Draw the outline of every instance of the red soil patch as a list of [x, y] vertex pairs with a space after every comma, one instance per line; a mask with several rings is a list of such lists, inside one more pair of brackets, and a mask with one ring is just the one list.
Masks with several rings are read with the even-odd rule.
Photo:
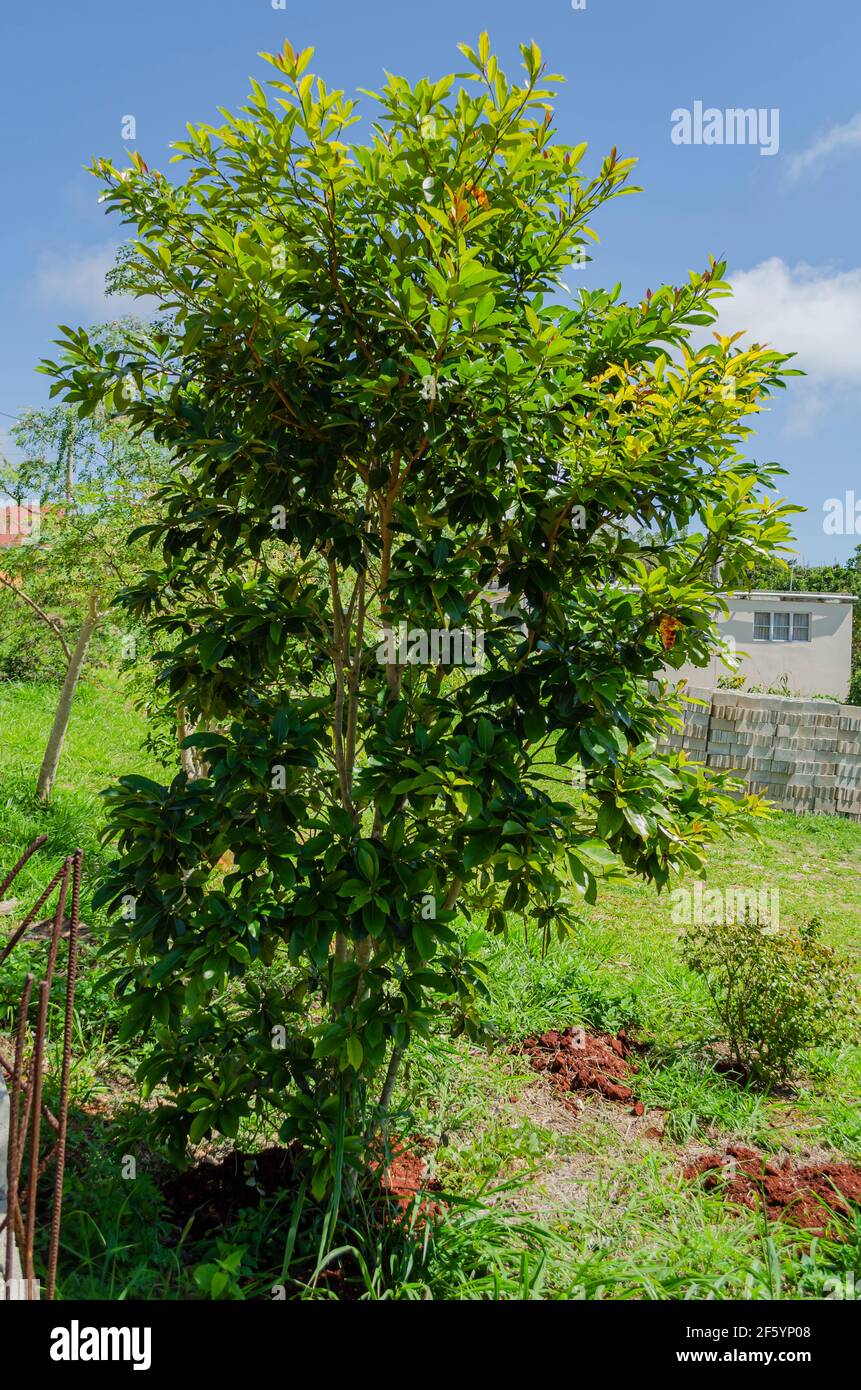
[[[419, 1193], [440, 1190], [438, 1181], [429, 1177], [427, 1165], [420, 1153], [395, 1143], [391, 1149], [387, 1163], [375, 1162], [371, 1165], [372, 1171], [379, 1176], [379, 1186], [385, 1197], [390, 1199], [405, 1213]], [[441, 1208], [437, 1202], [423, 1200], [418, 1209], [425, 1218], [432, 1218], [440, 1214]]]
[[[632, 1100], [633, 1094], [630, 1084], [635, 1069], [629, 1058], [636, 1049], [622, 1029], [617, 1037], [589, 1034], [582, 1029], [569, 1027], [561, 1031], [552, 1030], [525, 1040], [519, 1050], [526, 1053], [533, 1069], [546, 1075], [563, 1103], [572, 1107], [571, 1093], [579, 1091], [597, 1092], [608, 1099], [624, 1103]], [[640, 1115], [643, 1109], [637, 1102], [636, 1111]]]
[[688, 1180], [703, 1176], [706, 1189], [720, 1189], [727, 1199], [755, 1210], [764, 1209], [769, 1219], [787, 1219], [817, 1235], [827, 1234], [829, 1211], [842, 1216], [850, 1215], [850, 1202], [861, 1203], [861, 1169], [849, 1163], [794, 1164], [788, 1156], [781, 1164], [743, 1146], [732, 1146], [723, 1155], [714, 1153], [702, 1156], [685, 1167], [684, 1175]]
[[427, 1166], [423, 1159], [416, 1153], [397, 1147], [392, 1154], [389, 1163], [380, 1173], [380, 1186], [384, 1193], [400, 1200], [408, 1201], [427, 1186]]

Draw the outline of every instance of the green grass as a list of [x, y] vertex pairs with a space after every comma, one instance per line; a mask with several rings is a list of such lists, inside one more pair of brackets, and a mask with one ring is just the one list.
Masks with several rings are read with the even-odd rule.
[[35, 795], [36, 782], [58, 697], [58, 688], [51, 684], [0, 683], [0, 868], [6, 871], [34, 838], [45, 833], [48, 843], [24, 869], [15, 884], [16, 896], [25, 898], [45, 882], [45, 864], [57, 864], [79, 846], [85, 853], [85, 874], [90, 880], [104, 860], [98, 841], [105, 822], [98, 793], [117, 777], [134, 771], [157, 777], [160, 764], [142, 749], [146, 724], [112, 673], [100, 672], [96, 680], [82, 682], [78, 688], [54, 790], [49, 807], [40, 806]]
[[[492, 992], [483, 1019], [499, 1041], [490, 1052], [439, 1035], [413, 1047], [403, 1074], [398, 1121], [404, 1132], [431, 1140], [434, 1169], [449, 1202], [432, 1238], [420, 1216], [390, 1231], [358, 1218], [342, 1238], [364, 1298], [792, 1298], [821, 1296], [826, 1279], [861, 1269], [858, 1223], [848, 1222], [843, 1242], [817, 1240], [737, 1208], [680, 1176], [687, 1150], [740, 1140], [772, 1152], [823, 1153], [861, 1160], [861, 1125], [856, 1100], [861, 1080], [861, 1049], [849, 1034], [807, 1056], [794, 1091], [774, 1096], [717, 1073], [704, 1045], [713, 1028], [703, 983], [683, 964], [668, 896], [639, 883], [606, 884], [595, 907], [582, 906], [576, 936], [542, 956], [535, 934], [487, 939], [487, 961]], [[96, 1112], [108, 1092], [136, 1101], [131, 1076], [137, 1057], [115, 1040], [118, 1006], [102, 981], [95, 941], [83, 951], [75, 1052], [73, 1131], [67, 1181], [60, 1288], [65, 1297], [201, 1297], [216, 1271], [226, 1271], [226, 1297], [267, 1296], [280, 1281], [303, 1298], [332, 1297], [324, 1277], [307, 1278], [320, 1230], [306, 1210], [296, 1213], [282, 1201], [245, 1214], [227, 1231], [203, 1241], [169, 1227], [157, 1184], [157, 1161], [137, 1144], [121, 1115], [109, 1122]], [[160, 776], [159, 763], [141, 749], [146, 726], [116, 677], [103, 673], [79, 689], [54, 798], [48, 808], [37, 805], [33, 790], [56, 699], [56, 687], [0, 684], [0, 867], [8, 867], [37, 834], [48, 834], [48, 844], [21, 876], [15, 894], [28, 902], [63, 856], [80, 845], [86, 855], [85, 897], [103, 862], [101, 788], [125, 772]], [[762, 840], [719, 843], [709, 855], [707, 884], [779, 890], [782, 922], [795, 925], [817, 914], [827, 942], [856, 960], [861, 918], [861, 826], [837, 819], [778, 815], [765, 827]], [[638, 1075], [636, 1093], [664, 1130], [660, 1142], [631, 1133], [626, 1109], [588, 1100], [577, 1116], [555, 1109], [512, 1045], [532, 1032], [572, 1023], [611, 1033], [626, 1025], [651, 1043]], [[5, 970], [0, 989], [0, 1032], [37, 949], [21, 947]], [[124, 1179], [120, 1163], [129, 1150], [142, 1156], [140, 1177]], [[295, 1260], [283, 1271], [284, 1241], [295, 1215]]]

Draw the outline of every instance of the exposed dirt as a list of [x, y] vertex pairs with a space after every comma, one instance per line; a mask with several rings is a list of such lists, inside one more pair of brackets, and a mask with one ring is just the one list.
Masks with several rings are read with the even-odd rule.
[[[297, 1154], [293, 1150], [274, 1146], [253, 1155], [232, 1151], [221, 1161], [204, 1158], [182, 1173], [171, 1175], [162, 1186], [163, 1195], [174, 1220], [183, 1227], [190, 1219], [192, 1236], [198, 1238], [228, 1224], [239, 1209], [257, 1205], [263, 1199], [284, 1191], [295, 1191], [298, 1186], [296, 1167]], [[439, 1190], [439, 1183], [428, 1178], [426, 1162], [419, 1153], [396, 1146], [387, 1165], [373, 1164], [382, 1194], [405, 1212], [418, 1192]], [[436, 1203], [422, 1202], [421, 1211], [427, 1216], [434, 1216], [439, 1209]]]
[[[408, 1211], [415, 1197], [421, 1192], [433, 1192], [441, 1190], [438, 1181], [429, 1177], [426, 1160], [414, 1149], [407, 1149], [398, 1144], [393, 1144], [387, 1165], [377, 1162], [371, 1165], [373, 1172], [378, 1175], [380, 1189], [386, 1198], [391, 1200], [404, 1212]], [[432, 1201], [423, 1200], [418, 1209], [424, 1218], [433, 1218], [441, 1212], [440, 1204]]]
[[234, 1151], [220, 1162], [204, 1159], [185, 1171], [168, 1178], [162, 1189], [165, 1200], [177, 1223], [183, 1226], [191, 1219], [191, 1233], [196, 1239], [228, 1223], [240, 1208], [257, 1205], [263, 1196], [272, 1196], [280, 1191], [291, 1190], [296, 1187], [294, 1154], [289, 1150], [274, 1146], [253, 1156]]
[[861, 1203], [861, 1168], [848, 1163], [796, 1163], [788, 1156], [781, 1162], [742, 1146], [730, 1146], [724, 1154], [712, 1153], [701, 1155], [683, 1169], [687, 1179], [703, 1178], [705, 1188], [720, 1190], [727, 1199], [755, 1210], [764, 1208], [769, 1219], [786, 1219], [816, 1234], [825, 1234], [833, 1224], [829, 1222], [829, 1211], [845, 1217], [850, 1213], [850, 1202]]
[[408, 1202], [421, 1190], [427, 1187], [427, 1167], [423, 1158], [417, 1153], [396, 1147], [387, 1166], [382, 1168], [377, 1164], [373, 1165], [375, 1171], [380, 1171], [380, 1186], [384, 1193], [397, 1199]]
[[[597, 1093], [612, 1101], [628, 1103], [633, 1100], [632, 1082], [635, 1065], [631, 1059], [637, 1049], [622, 1029], [617, 1037], [587, 1033], [583, 1029], [570, 1027], [560, 1031], [553, 1030], [526, 1039], [518, 1049], [526, 1054], [533, 1069], [546, 1075], [558, 1097], [568, 1107], [578, 1108], [571, 1094], [586, 1091]], [[634, 1114], [643, 1115], [642, 1106], [638, 1101], [634, 1107]]]

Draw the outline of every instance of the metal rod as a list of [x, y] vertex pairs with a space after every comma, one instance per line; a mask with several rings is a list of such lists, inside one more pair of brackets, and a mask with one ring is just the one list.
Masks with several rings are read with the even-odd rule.
[[47, 842], [48, 835], [41, 835], [24, 852], [10, 872], [0, 885], [0, 900], [25, 864], [38, 849]]
[[[38, 1009], [30, 1057], [26, 1066], [28, 1021], [34, 984], [33, 972], [27, 973], [18, 1012], [13, 1057], [11, 1061], [0, 1051], [0, 1068], [10, 1079], [10, 1114], [8, 1160], [8, 1211], [0, 1226], [0, 1236], [5, 1235], [6, 1275], [9, 1279], [16, 1237], [23, 1255], [24, 1299], [36, 1298], [34, 1256], [39, 1182], [53, 1161], [55, 1166], [47, 1274], [48, 1299], [54, 1298], [58, 1263], [70, 1091], [75, 989], [77, 977], [82, 851], [78, 848], [62, 865], [0, 952], [1, 966], [30, 927], [58, 884], [60, 889], [54, 914], [37, 925], [51, 928], [45, 976], [38, 984]], [[69, 923], [58, 1118], [43, 1100], [43, 1092], [50, 1000], [64, 924], [70, 882], [72, 899]], [[42, 835], [27, 849], [0, 886], [0, 899], [28, 860], [48, 839]], [[56, 1139], [41, 1156], [42, 1120], [56, 1133]], [[25, 1184], [22, 1180], [29, 1137]]]
[[72, 866], [72, 856], [65, 860], [56, 909], [54, 919], [48, 962], [45, 978], [50, 993], [64, 916], [69, 883], [69, 879]]
[[68, 1121], [68, 1108], [74, 1014], [74, 999], [77, 971], [77, 956], [81, 876], [83, 853], [80, 848], [75, 851], [72, 869], [72, 898], [68, 948], [68, 962], [59, 1110], [60, 1126], [57, 1141], [57, 1153], [48, 1265], [48, 1280], [47, 1297], [51, 1301], [55, 1291], [59, 1244]]
[[8, 941], [0, 954], [0, 966], [4, 962], [35, 918], [38, 912], [47, 900], [51, 893], [63, 877], [65, 869], [61, 868], [54, 877], [37, 902], [26, 916], [18, 929]]
[[37, 1181], [41, 1124], [41, 1098], [43, 1078], [44, 1048], [47, 1021], [48, 991], [45, 980], [39, 982], [39, 1004], [33, 1066], [34, 1071], [31, 1144], [30, 1149], [30, 1167], [27, 1197], [26, 1235], [24, 1257], [24, 1277], [28, 1293], [35, 1276], [33, 1256], [36, 1220]]

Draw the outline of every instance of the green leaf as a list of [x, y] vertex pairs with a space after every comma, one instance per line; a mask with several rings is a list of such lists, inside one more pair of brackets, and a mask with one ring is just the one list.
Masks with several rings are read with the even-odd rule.
[[413, 938], [419, 954], [423, 960], [430, 960], [436, 950], [436, 942], [433, 933], [425, 922], [414, 922], [413, 927]]
[[379, 863], [376, 850], [367, 842], [363, 842], [358, 845], [356, 852], [356, 860], [358, 869], [364, 879], [369, 883], [373, 883], [377, 880], [379, 873]]
[[478, 722], [477, 727], [477, 742], [482, 752], [486, 754], [490, 752], [493, 747], [495, 737], [493, 727], [488, 719], [481, 717]]

